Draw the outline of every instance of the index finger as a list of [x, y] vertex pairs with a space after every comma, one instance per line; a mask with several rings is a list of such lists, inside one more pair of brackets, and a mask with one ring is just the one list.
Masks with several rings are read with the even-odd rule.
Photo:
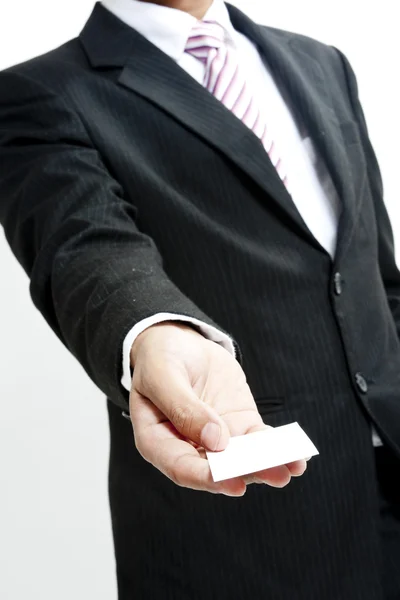
[[136, 445], [143, 457], [177, 485], [196, 490], [207, 491], [211, 493], [220, 493], [231, 496], [243, 496], [247, 487], [241, 478], [237, 478], [215, 483], [212, 478], [208, 460], [200, 455], [199, 451], [180, 434], [158, 408], [149, 400], [136, 392], [132, 413], [132, 422]]

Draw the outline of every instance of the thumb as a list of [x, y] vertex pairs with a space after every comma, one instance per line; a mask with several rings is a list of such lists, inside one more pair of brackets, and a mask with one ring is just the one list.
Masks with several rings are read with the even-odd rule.
[[168, 419], [182, 436], [210, 451], [220, 451], [225, 449], [229, 441], [230, 433], [227, 425], [213, 408], [204, 401], [199, 398], [193, 390], [186, 370], [168, 364], [168, 371], [157, 375], [153, 372], [151, 382], [146, 382], [144, 394]]

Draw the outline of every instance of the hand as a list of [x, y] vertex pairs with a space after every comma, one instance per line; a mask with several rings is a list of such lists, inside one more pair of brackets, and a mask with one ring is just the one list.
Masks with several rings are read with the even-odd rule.
[[302, 475], [306, 468], [306, 461], [301, 461], [263, 471], [252, 475], [214, 483], [204, 449], [220, 451], [226, 448], [230, 437], [250, 433], [267, 427], [262, 420], [239, 363], [221, 346], [206, 339], [192, 328], [181, 323], [165, 322], [148, 328], [136, 339], [131, 352], [131, 361], [134, 371], [130, 400], [130, 411], [136, 446], [143, 457], [179, 486], [232, 496], [243, 496], [249, 483], [265, 483], [275, 487], [282, 487], [288, 484], [292, 476]]

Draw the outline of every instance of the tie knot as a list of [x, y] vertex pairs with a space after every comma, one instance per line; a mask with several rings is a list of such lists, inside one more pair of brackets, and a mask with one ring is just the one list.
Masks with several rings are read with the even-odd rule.
[[225, 42], [225, 31], [222, 26], [215, 22], [198, 21], [193, 28], [187, 42], [185, 51], [193, 55], [198, 58], [205, 58], [211, 49], [217, 49], [217, 50], [223, 46]]

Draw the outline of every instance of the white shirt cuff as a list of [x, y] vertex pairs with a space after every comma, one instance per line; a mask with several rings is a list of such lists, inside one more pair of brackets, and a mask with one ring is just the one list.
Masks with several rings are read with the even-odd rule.
[[159, 313], [142, 320], [133, 327], [127, 334], [123, 343], [123, 359], [121, 383], [126, 390], [130, 392], [132, 383], [131, 373], [130, 354], [132, 346], [137, 337], [146, 329], [151, 326], [166, 321], [178, 321], [191, 323], [197, 326], [204, 337], [219, 344], [232, 354], [236, 358], [235, 348], [233, 341], [230, 337], [213, 326], [209, 325], [198, 319], [171, 313]]

